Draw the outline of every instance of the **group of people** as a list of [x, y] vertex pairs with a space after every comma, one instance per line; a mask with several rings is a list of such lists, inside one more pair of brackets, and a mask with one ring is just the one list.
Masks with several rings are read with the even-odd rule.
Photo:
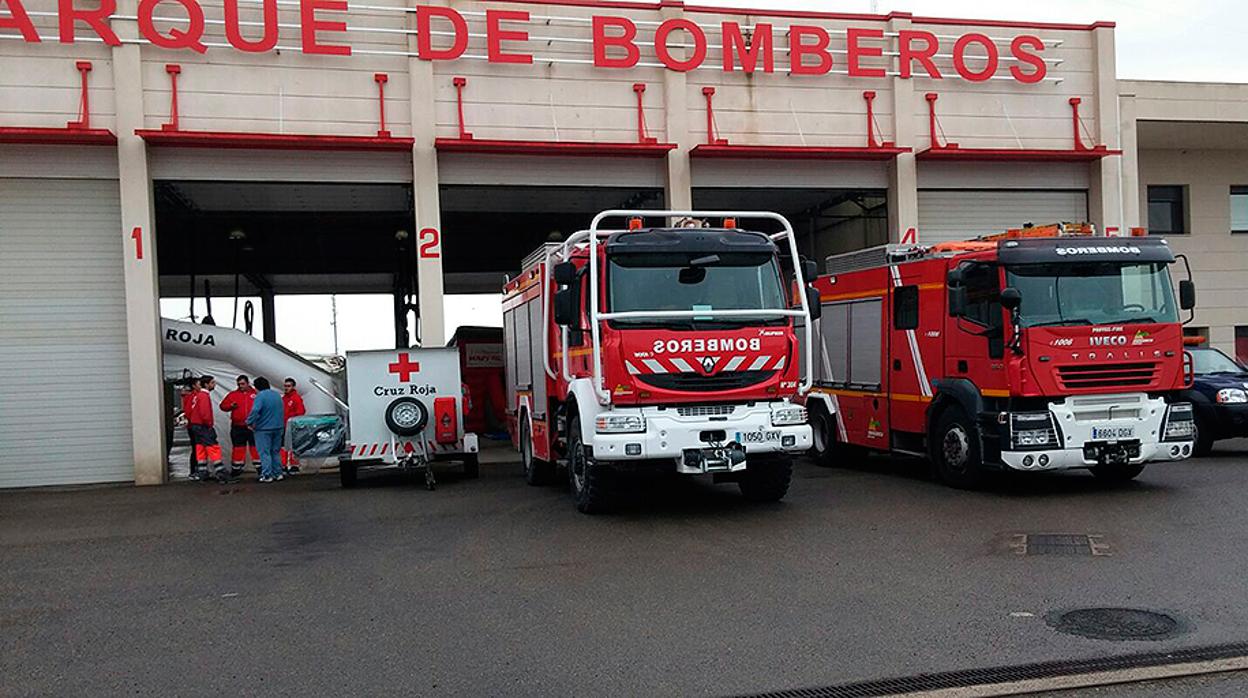
[[296, 456], [282, 447], [286, 423], [293, 417], [305, 414], [306, 410], [293, 378], [285, 378], [281, 395], [273, 388], [264, 376], [256, 377], [254, 385], [247, 375], [239, 375], [236, 380], [237, 388], [226, 395], [219, 405], [221, 410], [230, 414], [231, 465], [228, 470], [223, 463], [222, 451], [215, 428], [211, 394], [216, 386], [215, 376], [204, 375], [184, 381], [182, 388], [182, 406], [192, 447], [190, 479], [197, 481], [213, 480], [224, 483], [237, 480], [244, 472], [248, 453], [259, 472], [261, 483], [277, 482], [300, 471]]

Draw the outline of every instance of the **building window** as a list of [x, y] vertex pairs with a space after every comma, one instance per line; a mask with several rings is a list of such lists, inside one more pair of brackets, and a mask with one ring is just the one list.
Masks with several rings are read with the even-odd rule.
[[1209, 327], [1203, 327], [1187, 326], [1183, 328], [1182, 333], [1184, 338], [1199, 338], [1201, 343], [1207, 343], [1209, 336]]
[[1148, 205], [1148, 225], [1150, 234], [1167, 235], [1186, 234], [1186, 219], [1184, 201], [1185, 187], [1176, 185], [1155, 185], [1147, 187]]
[[1230, 191], [1231, 213], [1231, 233], [1248, 233], [1248, 186], [1233, 186]]
[[1248, 326], [1235, 326], [1235, 353], [1238, 360], [1241, 364], [1248, 365]]

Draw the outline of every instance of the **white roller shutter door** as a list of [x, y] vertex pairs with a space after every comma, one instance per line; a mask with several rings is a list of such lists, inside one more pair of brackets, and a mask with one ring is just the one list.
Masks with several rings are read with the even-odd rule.
[[117, 180], [0, 179], [0, 487], [132, 481], [134, 477], [128, 382], [128, 359], [119, 195]]
[[1087, 192], [1082, 190], [919, 190], [918, 198], [919, 241], [926, 244], [950, 240], [964, 240], [981, 235], [997, 233], [1029, 223], [1039, 224], [1084, 221], [1088, 220]]

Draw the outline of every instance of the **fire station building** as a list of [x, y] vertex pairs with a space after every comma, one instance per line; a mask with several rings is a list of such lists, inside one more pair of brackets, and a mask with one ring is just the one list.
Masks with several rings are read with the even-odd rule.
[[1189, 259], [1200, 294], [1193, 328], [1225, 351], [1248, 355], [1248, 280], [1248, 86], [1117, 80], [1114, 24], [1038, 24], [912, 16], [737, 10], [660, 2], [576, 0], [0, 0], [0, 487], [164, 479], [167, 433], [158, 300], [196, 293], [208, 279], [218, 294], [261, 297], [264, 338], [274, 341], [272, 297], [281, 293], [393, 293], [397, 343], [442, 344], [445, 294], [494, 293], [537, 244], [585, 226], [594, 212], [613, 207], [770, 209], [790, 217], [810, 258], [886, 243], [964, 238], [1034, 222], [1089, 220], [1109, 235], [1163, 234]]

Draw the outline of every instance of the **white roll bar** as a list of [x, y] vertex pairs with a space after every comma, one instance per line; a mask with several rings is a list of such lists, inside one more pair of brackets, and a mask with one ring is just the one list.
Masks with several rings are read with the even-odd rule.
[[[799, 391], [804, 394], [812, 385], [813, 352], [812, 347], [812, 324], [805, 280], [801, 276], [802, 266], [793, 229], [789, 221], [778, 213], [766, 211], [728, 211], [614, 209], [601, 212], [594, 217], [590, 228], [570, 235], [559, 249], [559, 256], [566, 261], [574, 245], [589, 242], [589, 307], [593, 362], [593, 388], [600, 403], [609, 404], [610, 393], [604, 389], [600, 333], [600, 323], [613, 319], [642, 318], [682, 318], [695, 319], [738, 318], [776, 319], [787, 317], [802, 317], [806, 330], [803, 350], [805, 355], [805, 372], [801, 379]], [[599, 274], [597, 252], [598, 238], [629, 231], [618, 229], [606, 229], [599, 227], [606, 219], [631, 217], [760, 219], [777, 221], [783, 228], [783, 232], [771, 235], [771, 239], [779, 243], [785, 237], [797, 281], [799, 308], [666, 311], [641, 311], [599, 312]], [[562, 331], [562, 374], [565, 380], [572, 380], [568, 366], [569, 332], [565, 326]], [[553, 250], [547, 252], [543, 282], [548, 284]], [[689, 228], [689, 232], [699, 232], [701, 228]], [[553, 378], [553, 371], [548, 368], [548, 374]], [[548, 310], [543, 307], [544, 318]]]

